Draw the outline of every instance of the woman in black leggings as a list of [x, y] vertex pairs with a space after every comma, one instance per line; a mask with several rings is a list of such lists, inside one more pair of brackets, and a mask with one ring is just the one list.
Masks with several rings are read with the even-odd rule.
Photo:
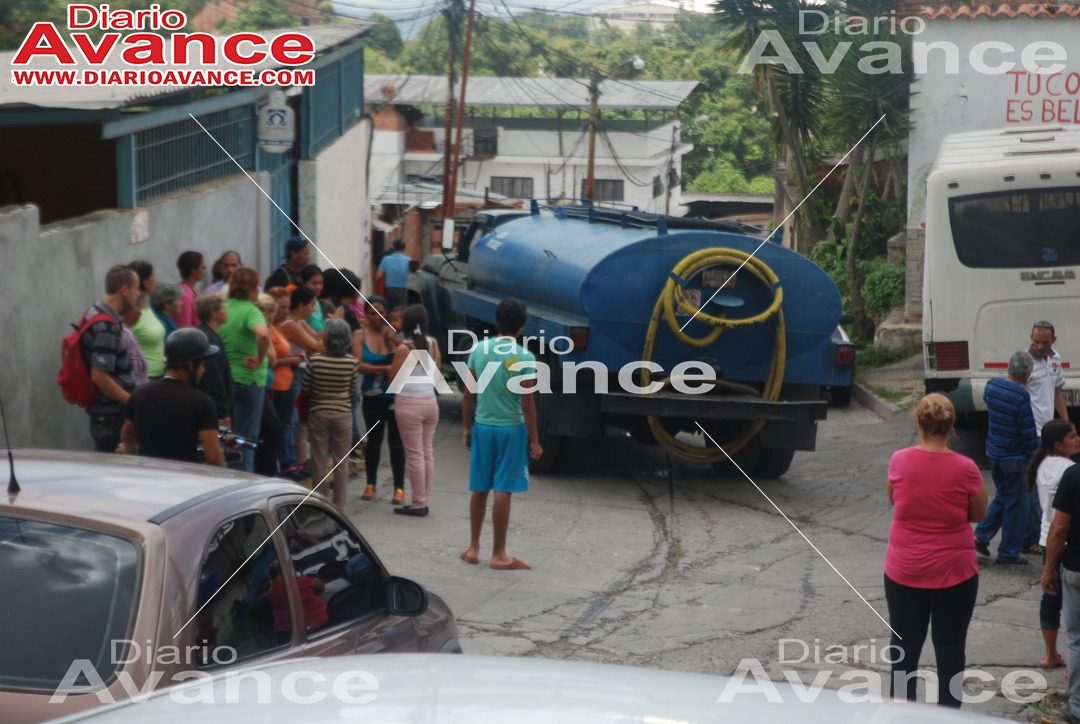
[[374, 500], [376, 493], [377, 475], [383, 438], [387, 436], [394, 488], [392, 503], [399, 506], [405, 503], [404, 481], [405, 471], [405, 454], [392, 407], [395, 396], [387, 394], [393, 349], [385, 302], [380, 296], [370, 296], [366, 301], [364, 326], [353, 335], [353, 354], [360, 360], [359, 368], [364, 377], [360, 390], [362, 397], [361, 407], [365, 425], [368, 431], [365, 441], [364, 453], [367, 485], [361, 497], [365, 500]]
[[946, 443], [955, 421], [955, 411], [949, 399], [937, 393], [925, 396], [914, 410], [920, 439], [918, 445], [895, 452], [889, 465], [887, 491], [894, 513], [885, 560], [884, 586], [893, 634], [890, 651], [893, 697], [915, 701], [918, 664], [928, 627], [932, 627], [931, 637], [937, 657], [938, 705], [960, 708], [963, 691], [958, 675], [965, 669], [966, 636], [978, 592], [978, 564], [970, 522], [983, 520], [989, 500], [979, 470], [972, 460], [949, 450]]

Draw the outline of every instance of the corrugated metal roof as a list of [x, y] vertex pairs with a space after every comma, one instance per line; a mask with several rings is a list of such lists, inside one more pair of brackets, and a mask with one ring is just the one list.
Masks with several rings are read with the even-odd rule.
[[[424, 209], [433, 209], [442, 205], [443, 185], [435, 183], [407, 183], [405, 184], [386, 184], [378, 191], [373, 200], [375, 204], [412, 206]], [[506, 202], [511, 198], [495, 193], [458, 187], [455, 196], [455, 205], [464, 205], [481, 201], [485, 198], [491, 201]]]
[[963, 4], [946, 2], [934, 6], [922, 8], [918, 14], [929, 19], [954, 20], [963, 19], [973, 19], [981, 17], [992, 18], [1009, 18], [1024, 17], [1053, 19], [1058, 18], [1074, 19], [1080, 17], [1080, 4], [1050, 2], [1042, 3], [983, 3]]
[[[86, 110], [120, 108], [148, 99], [182, 91], [188, 86], [181, 85], [159, 86], [17, 86], [12, 83], [11, 66], [16, 50], [0, 52], [0, 67], [3, 73], [0, 79], [0, 107], [32, 107], [78, 109]], [[260, 31], [269, 40], [287, 32], [300, 32], [312, 38], [317, 54], [329, 50], [362, 34], [372, 27], [372, 23], [353, 23], [340, 25], [308, 26]], [[281, 67], [271, 60], [256, 65], [240, 66], [226, 63], [210, 66], [195, 64], [162, 66], [143, 66], [144, 68], [197, 70], [246, 68], [260, 70]], [[126, 70], [136, 68], [123, 63], [118, 47], [100, 70]], [[35, 58], [27, 69], [56, 69], [61, 68], [49, 59]]]
[[[469, 77], [466, 94], [467, 105], [494, 107], [589, 108], [589, 81], [585, 79], [509, 77]], [[599, 106], [603, 108], [658, 110], [676, 110], [698, 85], [696, 81], [605, 80], [600, 83]], [[447, 79], [439, 76], [381, 75], [365, 77], [365, 98], [369, 101], [408, 105], [446, 104]]]

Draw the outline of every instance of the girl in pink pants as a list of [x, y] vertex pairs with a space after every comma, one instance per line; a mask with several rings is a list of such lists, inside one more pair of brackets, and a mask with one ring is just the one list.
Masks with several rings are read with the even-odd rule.
[[395, 508], [395, 514], [419, 517], [427, 516], [429, 497], [434, 475], [433, 441], [439, 416], [435, 384], [441, 365], [441, 355], [436, 341], [427, 335], [428, 317], [425, 309], [419, 305], [412, 305], [405, 310], [402, 327], [403, 342], [395, 351], [391, 367], [391, 386], [401, 388], [395, 395], [394, 412], [406, 455], [412, 498], [411, 506]]

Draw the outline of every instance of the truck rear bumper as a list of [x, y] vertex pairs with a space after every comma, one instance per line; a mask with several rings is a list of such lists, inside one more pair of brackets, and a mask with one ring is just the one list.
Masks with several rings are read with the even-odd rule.
[[600, 396], [602, 411], [608, 413], [696, 419], [712, 419], [790, 422], [813, 422], [827, 418], [827, 402], [819, 400], [773, 402], [747, 396], [729, 395], [690, 395], [663, 391], [650, 395], [621, 392], [610, 392]]
[[648, 416], [680, 420], [690, 424], [681, 427], [696, 432], [696, 421], [759, 421], [765, 423], [758, 437], [763, 448], [786, 449], [813, 451], [816, 446], [817, 421], [826, 419], [828, 403], [818, 400], [772, 402], [753, 397], [708, 395], [694, 396], [670, 392], [662, 392], [655, 395], [644, 395], [621, 392], [612, 392], [600, 396], [602, 412], [615, 415]]

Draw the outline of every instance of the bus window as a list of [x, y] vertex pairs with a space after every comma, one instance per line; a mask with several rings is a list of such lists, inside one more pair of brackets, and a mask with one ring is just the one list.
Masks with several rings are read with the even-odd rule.
[[949, 200], [950, 225], [958, 259], [965, 266], [971, 268], [1014, 268], [1075, 266], [1080, 265], [1080, 200], [1080, 192], [1073, 188], [1038, 190], [1028, 189], [1018, 192], [1003, 192], [956, 198]]

